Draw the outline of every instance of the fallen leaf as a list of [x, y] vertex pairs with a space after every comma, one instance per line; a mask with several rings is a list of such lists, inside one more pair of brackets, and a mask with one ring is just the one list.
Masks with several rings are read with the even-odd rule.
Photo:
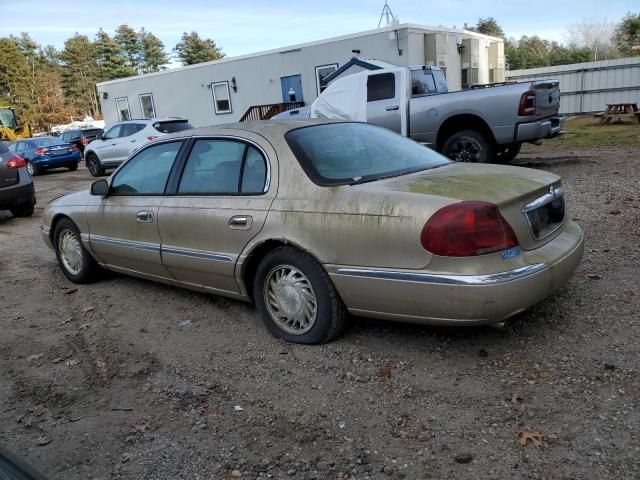
[[102, 369], [102, 370], [106, 369], [107, 365], [106, 361], [102, 360], [98, 360], [95, 364], [97, 368]]
[[80, 360], [78, 359], [70, 359], [72, 360], [68, 360], [66, 363], [67, 366], [70, 367], [76, 366], [80, 364]]
[[136, 454], [127, 452], [122, 455], [122, 463], [126, 463], [126, 462], [134, 460], [137, 456]]
[[621, 213], [623, 213], [619, 210], [615, 209], [608, 212], [612, 215], [617, 215]]
[[62, 292], [66, 295], [72, 294], [78, 291], [78, 289], [76, 288], [72, 288]]
[[517, 433], [517, 441], [520, 446], [524, 446], [530, 441], [536, 448], [540, 446], [542, 442], [543, 437], [541, 433], [536, 432], [521, 431]]
[[94, 305], [89, 307], [87, 307], [82, 310], [82, 315], [83, 317], [86, 316], [87, 313], [95, 309]]
[[87, 323], [88, 324], [83, 324], [77, 329], [80, 330], [84, 330], [90, 328], [91, 325]]
[[44, 446], [50, 443], [51, 443], [51, 439], [45, 435], [43, 435], [37, 439], [37, 445], [40, 446]]
[[385, 367], [380, 367], [382, 368], [378, 368], [377, 373], [376, 371], [377, 376], [382, 378], [387, 377], [391, 377], [391, 372], [392, 374], [391, 368]]
[[587, 274], [586, 277], [590, 279], [594, 279], [595, 280], [603, 278], [600, 275], [596, 274]]
[[206, 414], [208, 409], [208, 405], [204, 404], [200, 404], [196, 409], [196, 412], [201, 416]]
[[72, 321], [73, 319], [73, 317], [70, 317], [66, 319], [58, 324], [58, 326], [61, 326], [66, 324]]
[[132, 426], [132, 431], [135, 433], [145, 433], [148, 428], [149, 428], [150, 424], [150, 419], [146, 416], [142, 421]]
[[43, 357], [44, 355], [44, 353], [41, 353], [37, 354], [33, 354], [27, 357], [27, 360], [31, 362], [32, 361], [37, 360]]
[[52, 363], [56, 364], [60, 363], [64, 361], [64, 358], [59, 357], [52, 360]]

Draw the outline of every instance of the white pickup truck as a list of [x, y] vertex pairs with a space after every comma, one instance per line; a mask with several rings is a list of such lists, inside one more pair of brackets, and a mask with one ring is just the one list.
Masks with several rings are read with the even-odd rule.
[[558, 114], [560, 97], [558, 80], [548, 80], [507, 83], [473, 87], [468, 90], [449, 92], [444, 75], [438, 67], [416, 66], [364, 71], [338, 78], [330, 84], [310, 106], [288, 111], [278, 115], [273, 119], [303, 117], [340, 119], [373, 123], [398, 132], [430, 147], [457, 161], [509, 163], [517, 155], [523, 142], [539, 144], [543, 138], [551, 138], [562, 133], [564, 118]]

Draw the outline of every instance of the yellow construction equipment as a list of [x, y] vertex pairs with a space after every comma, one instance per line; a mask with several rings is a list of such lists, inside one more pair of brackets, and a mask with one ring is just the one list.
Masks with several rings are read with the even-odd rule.
[[13, 141], [19, 139], [28, 138], [32, 137], [32, 133], [30, 125], [26, 124], [18, 127], [14, 108], [10, 107], [4, 107], [0, 106], [0, 141]]

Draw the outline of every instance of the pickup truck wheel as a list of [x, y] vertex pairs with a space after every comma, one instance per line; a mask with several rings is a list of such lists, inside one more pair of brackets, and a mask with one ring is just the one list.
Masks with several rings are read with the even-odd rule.
[[503, 150], [496, 153], [496, 160], [498, 163], [502, 163], [506, 164], [510, 162], [515, 159], [520, 152], [522, 144], [520, 143], [512, 143], [501, 149]]
[[94, 177], [104, 176], [105, 172], [101, 165], [99, 160], [95, 154], [90, 153], [87, 157], [86, 162], [87, 167], [91, 175]]
[[460, 162], [489, 163], [493, 158], [493, 149], [490, 143], [481, 132], [473, 130], [466, 130], [453, 133], [447, 138], [443, 145], [442, 153], [453, 161]]

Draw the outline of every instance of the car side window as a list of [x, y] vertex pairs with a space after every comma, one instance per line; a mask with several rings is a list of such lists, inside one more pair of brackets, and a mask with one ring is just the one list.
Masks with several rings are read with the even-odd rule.
[[135, 134], [145, 128], [145, 124], [128, 123], [122, 125], [122, 129], [120, 135], [120, 137], [127, 137]]
[[378, 101], [380, 100], [391, 99], [395, 97], [395, 75], [392, 73], [384, 73], [382, 74], [370, 75], [367, 80], [367, 102]]
[[195, 142], [184, 169], [178, 189], [178, 194], [205, 194], [230, 195], [263, 193], [266, 180], [266, 161], [262, 154], [254, 147], [239, 141], [227, 140], [215, 140], [199, 140]]
[[164, 193], [167, 182], [171, 169], [183, 142], [179, 141], [158, 144], [141, 151], [133, 157], [116, 173], [111, 185], [110, 195], [160, 195]]
[[107, 139], [114, 139], [120, 137], [122, 126], [121, 124], [118, 124], [109, 129], [105, 134], [104, 138]]

